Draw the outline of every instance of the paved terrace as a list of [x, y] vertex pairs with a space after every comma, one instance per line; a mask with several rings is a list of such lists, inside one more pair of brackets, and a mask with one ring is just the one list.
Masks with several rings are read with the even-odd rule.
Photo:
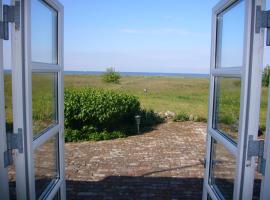
[[71, 143], [65, 144], [67, 191], [67, 199], [201, 199], [202, 193], [203, 176], [204, 170], [202, 162], [204, 156], [206, 124], [202, 123], [186, 122], [173, 123], [168, 122], [160, 125], [153, 131], [144, 134], [116, 140], [95, 142]]

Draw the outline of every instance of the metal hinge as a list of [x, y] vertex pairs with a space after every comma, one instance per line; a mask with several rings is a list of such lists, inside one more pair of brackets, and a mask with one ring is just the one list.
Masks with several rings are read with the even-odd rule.
[[16, 0], [15, 5], [11, 6], [7, 5], [3, 5], [3, 21], [0, 21], [0, 39], [9, 40], [9, 23], [15, 23], [15, 30], [19, 30], [20, 26], [20, 2]]
[[252, 157], [258, 157], [258, 166], [257, 171], [263, 175], [264, 175], [265, 169], [265, 159], [263, 158], [264, 150], [264, 140], [254, 140], [253, 136], [251, 135], [249, 136], [248, 145], [247, 160], [249, 160], [250, 161]]
[[7, 151], [4, 152], [4, 167], [6, 167], [12, 164], [13, 163], [13, 159], [12, 152], [15, 148], [16, 149], [20, 152], [18, 153], [23, 153], [23, 143], [22, 139], [23, 135], [22, 130], [20, 127], [18, 130], [18, 133], [7, 133]]
[[270, 46], [270, 10], [266, 11], [263, 11], [261, 8], [261, 6], [257, 6], [256, 9], [256, 18], [255, 31], [256, 33], [260, 33], [261, 28], [265, 28], [267, 29], [266, 38], [266, 46]]

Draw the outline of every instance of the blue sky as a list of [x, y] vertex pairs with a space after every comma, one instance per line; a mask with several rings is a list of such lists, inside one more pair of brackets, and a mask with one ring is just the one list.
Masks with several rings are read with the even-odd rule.
[[[114, 67], [117, 71], [134, 72], [157, 72], [180, 73], [209, 73], [210, 50], [211, 38], [211, 18], [212, 8], [219, 0], [105, 0], [58, 0], [64, 5], [65, 11], [64, 50], [65, 66], [65, 70], [88, 71], [103, 71], [110, 67]], [[241, 41], [241, 35], [234, 34], [239, 24], [230, 24], [226, 34], [231, 34], [223, 40], [231, 42], [224, 42], [224, 58], [233, 63], [233, 57], [240, 58], [237, 54]], [[10, 41], [4, 41], [4, 49], [5, 57], [4, 61], [5, 67], [9, 68], [10, 64]], [[265, 48], [264, 65], [270, 62], [270, 47]], [[229, 22], [235, 22], [234, 18], [240, 19], [236, 16], [232, 16]], [[41, 40], [37, 36], [35, 41], [45, 41], [45, 35]], [[268, 0], [268, 8], [270, 8], [270, 0]], [[239, 40], [239, 45], [233, 41]], [[35, 47], [40, 47], [40, 42]], [[36, 22], [40, 22], [39, 17]], [[49, 37], [47, 41], [52, 41]]]
[[211, 27], [211, 10], [218, 0], [208, 0], [206, 1], [198, 0], [189, 1], [171, 0], [78, 0], [74, 1], [70, 0], [59, 0], [64, 4], [65, 10], [65, 70], [104, 70], [111, 65], [119, 71], [168, 72], [178, 72], [207, 73], [209, 69]]

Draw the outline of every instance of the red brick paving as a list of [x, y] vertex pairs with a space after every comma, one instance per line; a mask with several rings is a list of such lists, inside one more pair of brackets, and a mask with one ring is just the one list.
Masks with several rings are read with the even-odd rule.
[[70, 143], [65, 144], [65, 151], [67, 190], [67, 198], [70, 199], [201, 199], [204, 168], [202, 162], [204, 157], [205, 143], [206, 124], [202, 123], [188, 122], [168, 122], [158, 126], [151, 132], [126, 138], [107, 141], [94, 142]]

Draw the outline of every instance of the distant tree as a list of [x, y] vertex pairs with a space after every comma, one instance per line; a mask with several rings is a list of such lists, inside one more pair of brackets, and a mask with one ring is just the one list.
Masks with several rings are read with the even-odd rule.
[[269, 85], [270, 71], [270, 65], [267, 65], [264, 69], [262, 79], [262, 85], [266, 87], [270, 86]]
[[121, 76], [120, 73], [116, 72], [114, 68], [112, 67], [108, 67], [110, 68], [107, 68], [105, 73], [101, 76], [104, 76], [102, 77], [104, 82], [109, 83], [119, 83], [120, 81]]

